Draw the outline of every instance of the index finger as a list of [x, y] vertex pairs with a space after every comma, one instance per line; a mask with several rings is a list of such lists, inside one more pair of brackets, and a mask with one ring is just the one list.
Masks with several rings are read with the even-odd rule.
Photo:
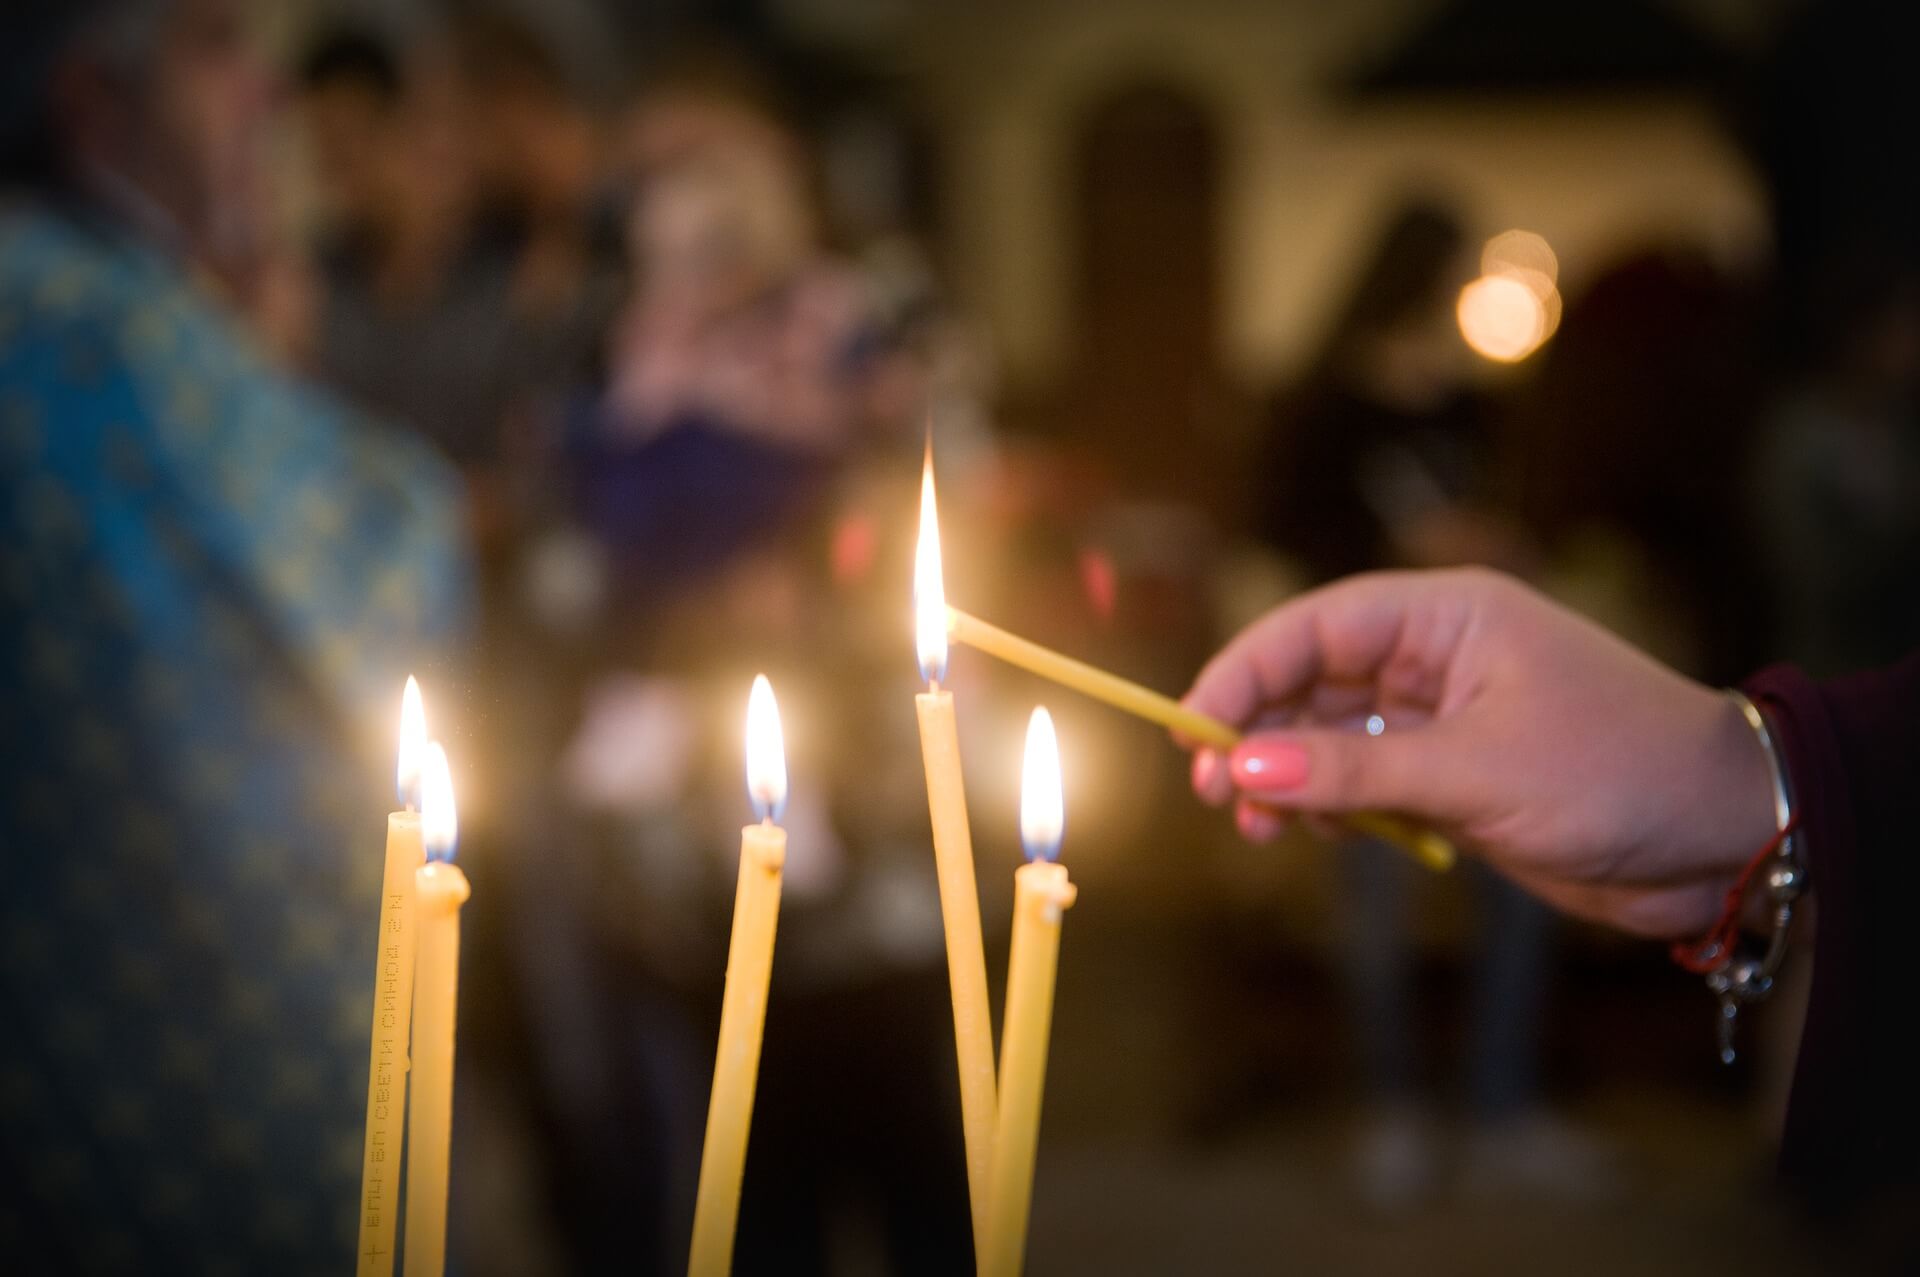
[[1426, 573], [1385, 572], [1360, 575], [1316, 589], [1274, 609], [1242, 631], [1205, 666], [1182, 702], [1190, 708], [1243, 729], [1266, 708], [1304, 698], [1321, 680], [1371, 680], [1397, 651], [1406, 628], [1406, 615], [1425, 587]]

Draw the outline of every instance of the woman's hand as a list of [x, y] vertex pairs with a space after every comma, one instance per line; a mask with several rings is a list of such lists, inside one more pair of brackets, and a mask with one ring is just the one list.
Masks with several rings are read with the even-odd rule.
[[1184, 703], [1249, 732], [1230, 757], [1202, 748], [1193, 759], [1194, 788], [1211, 804], [1235, 803], [1240, 830], [1255, 841], [1275, 836], [1290, 815], [1375, 810], [1405, 813], [1457, 837], [1527, 889], [1561, 909], [1641, 934], [1678, 938], [1707, 930], [1739, 868], [1774, 835], [1770, 766], [1739, 710], [1728, 698], [1676, 673], [1511, 579], [1482, 569], [1368, 574], [1333, 584], [1277, 608], [1236, 637], [1202, 672]]

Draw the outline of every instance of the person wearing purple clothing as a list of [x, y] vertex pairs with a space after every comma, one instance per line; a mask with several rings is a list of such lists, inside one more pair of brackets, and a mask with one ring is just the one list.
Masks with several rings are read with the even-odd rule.
[[[1199, 674], [1185, 704], [1248, 731], [1230, 754], [1199, 747], [1192, 760], [1194, 788], [1209, 803], [1233, 806], [1240, 832], [1257, 842], [1275, 837], [1290, 820], [1383, 809], [1427, 821], [1556, 909], [1648, 937], [1666, 939], [1723, 990], [1770, 945], [1812, 945], [1813, 985], [1781, 1147], [1781, 1170], [1823, 1206], [1910, 1201], [1920, 1175], [1920, 1099], [1905, 1055], [1909, 920], [1920, 873], [1912, 845], [1911, 773], [1920, 762], [1920, 653], [1886, 669], [1820, 683], [1785, 665], [1758, 673], [1733, 695], [1690, 680], [1511, 579], [1483, 569], [1362, 574], [1282, 604], [1239, 635]], [[1775, 905], [1803, 890], [1819, 912], [1811, 937], [1804, 912], [1782, 927]], [[1739, 929], [1748, 937], [1713, 950], [1686, 942]], [[1732, 993], [1736, 1005], [1765, 996], [1758, 985]]]

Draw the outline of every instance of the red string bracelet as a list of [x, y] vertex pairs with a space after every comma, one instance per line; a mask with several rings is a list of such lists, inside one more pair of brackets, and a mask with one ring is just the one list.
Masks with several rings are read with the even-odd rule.
[[1735, 948], [1740, 932], [1739, 918], [1746, 893], [1759, 868], [1779, 851], [1783, 844], [1796, 830], [1799, 822], [1796, 816], [1785, 825], [1752, 857], [1725, 896], [1722, 913], [1712, 928], [1697, 942], [1674, 942], [1669, 951], [1673, 961], [1689, 972], [1702, 975], [1710, 974], [1726, 964]]

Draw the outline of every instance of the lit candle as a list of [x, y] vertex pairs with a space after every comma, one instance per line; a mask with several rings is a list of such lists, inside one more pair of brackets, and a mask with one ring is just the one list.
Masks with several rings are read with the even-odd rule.
[[447, 757], [437, 741], [427, 744], [422, 757], [420, 829], [427, 862], [417, 871], [418, 953], [415, 975], [412, 1098], [409, 1114], [404, 1273], [408, 1277], [436, 1277], [444, 1271], [461, 908], [471, 892], [465, 874], [451, 862], [457, 840], [457, 819]]
[[424, 859], [419, 812], [421, 757], [426, 737], [423, 706], [417, 681], [409, 675], [403, 694], [398, 753], [397, 786], [401, 809], [389, 815], [377, 941], [357, 1265], [360, 1277], [387, 1277], [391, 1273], [397, 1225], [415, 946], [414, 902], [416, 873]]
[[1063, 913], [1078, 895], [1063, 866], [1053, 862], [1061, 845], [1064, 822], [1060, 759], [1052, 720], [1044, 708], [1036, 708], [1030, 721], [1024, 758], [1021, 803], [1021, 835], [1029, 862], [1017, 870], [1013, 928], [999, 1076], [999, 1105], [993, 1149], [986, 1242], [978, 1270], [987, 1277], [1016, 1277], [1023, 1269]]
[[725, 981], [719, 1038], [697, 1193], [689, 1269], [690, 1277], [723, 1277], [730, 1272], [740, 1192], [756, 1085], [786, 849], [786, 832], [775, 823], [786, 801], [787, 781], [783, 737], [776, 701], [766, 677], [757, 675], [749, 700], [746, 734], [747, 791], [761, 822], [743, 827], [736, 898]]
[[[1239, 743], [1242, 735], [1228, 724], [1189, 709], [1172, 698], [1032, 642], [956, 609], [948, 608], [947, 623], [951, 638], [1037, 675], [1206, 744], [1230, 749]], [[1415, 827], [1393, 816], [1372, 812], [1347, 814], [1338, 819], [1352, 830], [1394, 845], [1430, 869], [1440, 872], [1451, 868], [1457, 856], [1451, 843], [1436, 832]]]
[[949, 968], [963, 1127], [975, 1245], [983, 1245], [988, 1177], [996, 1104], [992, 1033], [975, 868], [966, 806], [953, 696], [940, 686], [948, 656], [946, 614], [937, 511], [929, 447], [923, 470], [922, 499], [914, 585], [917, 651], [921, 672], [930, 685], [916, 699]]

